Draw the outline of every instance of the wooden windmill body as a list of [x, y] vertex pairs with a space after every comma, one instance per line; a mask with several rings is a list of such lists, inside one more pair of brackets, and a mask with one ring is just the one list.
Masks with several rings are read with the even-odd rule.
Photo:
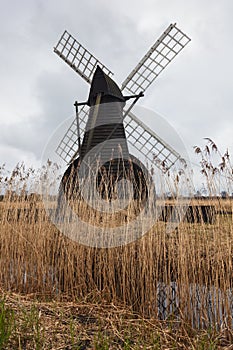
[[[133, 145], [136, 150], [142, 154], [143, 158], [166, 172], [175, 165], [177, 161], [181, 160], [181, 156], [158, 135], [141, 121], [132, 111], [133, 106], [145, 91], [164, 69], [190, 41], [189, 37], [176, 27], [176, 24], [171, 24], [139, 62], [122, 84], [121, 89], [112, 78], [112, 72], [98, 60], [71, 35], [65, 31], [54, 49], [55, 53], [60, 57], [85, 80], [91, 85], [87, 102], [81, 104], [76, 102], [76, 118], [67, 131], [57, 148], [56, 153], [69, 165], [62, 179], [64, 187], [73, 172], [73, 177], [78, 177], [78, 170], [81, 164], [88, 164], [88, 158], [91, 153], [93, 162], [93, 153], [96, 149], [95, 158], [97, 163], [100, 158], [105, 159], [96, 173], [97, 189], [103, 179], [103, 174], [107, 175], [107, 183], [111, 184], [124, 178], [134, 177], [134, 190], [143, 184], [143, 196], [147, 195], [147, 188], [145, 184], [148, 173], [144, 165], [129, 152], [128, 143]], [[108, 188], [107, 192], [101, 190], [101, 194], [111, 200], [112, 196]], [[130, 105], [126, 104], [130, 98], [135, 98]], [[74, 193], [74, 179], [72, 180], [72, 193]], [[82, 106], [78, 112], [78, 105]], [[79, 182], [75, 181], [76, 188]], [[134, 193], [136, 198], [139, 193]], [[143, 178], [139, 177], [143, 174]]]

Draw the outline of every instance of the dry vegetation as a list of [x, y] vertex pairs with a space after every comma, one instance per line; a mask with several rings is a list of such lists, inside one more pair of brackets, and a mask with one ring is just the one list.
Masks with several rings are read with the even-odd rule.
[[0, 303], [1, 314], [0, 319], [0, 349], [8, 350], [17, 349], [51, 349], [55, 350], [108, 349], [155, 349], [159, 350], [176, 349], [193, 349], [197, 350], [210, 349], [216, 349], [228, 350], [232, 349], [232, 340], [230, 331], [225, 327], [220, 330], [210, 329], [195, 330], [188, 324], [171, 319], [160, 321], [155, 317], [145, 318], [128, 308], [106, 303], [102, 297], [98, 300], [95, 295], [95, 301], [68, 301], [64, 298], [63, 302], [53, 301], [44, 302], [44, 297], [39, 299], [32, 295], [23, 296], [13, 293], [4, 293], [4, 298]]
[[[45, 176], [18, 166], [11, 175], [1, 177], [2, 190], [7, 193], [0, 205], [0, 284], [1, 288], [0, 333], [0, 349], [122, 349], [150, 348], [159, 349], [230, 349], [233, 342], [233, 291], [233, 248], [232, 244], [233, 236], [232, 199], [208, 198], [209, 203], [218, 209], [215, 224], [182, 222], [173, 232], [167, 233], [165, 222], [157, 222], [152, 229], [143, 238], [125, 246], [108, 249], [93, 248], [81, 245], [65, 237], [50, 221], [43, 209], [43, 204], [37, 195], [25, 196], [25, 191], [29, 183], [34, 185], [34, 180]], [[202, 164], [212, 194], [216, 194], [215, 178], [224, 174], [228, 186], [232, 186], [232, 171], [230, 179], [229, 163], [225, 162], [223, 169], [218, 172], [208, 157], [209, 163]], [[206, 150], [199, 149], [197, 153], [201, 153], [203, 157]]]

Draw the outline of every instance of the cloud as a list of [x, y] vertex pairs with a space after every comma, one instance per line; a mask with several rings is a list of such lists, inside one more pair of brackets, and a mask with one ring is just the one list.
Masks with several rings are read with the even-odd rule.
[[[88, 86], [81, 78], [53, 53], [52, 49], [62, 33], [66, 29], [113, 71], [117, 82], [121, 83], [169, 23], [176, 21], [181, 28], [191, 36], [192, 41], [188, 46], [167, 68], [147, 92], [141, 104], [160, 112], [178, 132], [191, 152], [193, 145], [198, 144], [203, 137], [212, 137], [222, 143], [224, 148], [229, 145], [233, 149], [231, 133], [232, 127], [232, 93], [233, 89], [232, 68], [233, 48], [230, 44], [233, 25], [231, 18], [233, 3], [229, 0], [220, 1], [214, 0], [209, 4], [199, 0], [192, 0], [188, 2], [181, 0], [174, 2], [145, 0], [143, 4], [138, 1], [128, 0], [126, 5], [123, 0], [114, 3], [104, 0], [96, 2], [70, 0], [64, 3], [60, 2], [42, 0], [35, 2], [24, 0], [18, 3], [6, 2], [1, 4], [0, 9], [3, 14], [0, 25], [0, 72], [1, 76], [0, 115], [1, 126], [0, 133], [1, 150], [0, 154], [2, 161], [9, 161], [9, 156], [16, 161], [24, 158], [37, 162], [47, 140], [55, 128], [65, 119], [74, 113], [73, 104], [75, 100], [85, 100], [88, 93]], [[152, 120], [150, 124], [156, 132], [156, 123]]]

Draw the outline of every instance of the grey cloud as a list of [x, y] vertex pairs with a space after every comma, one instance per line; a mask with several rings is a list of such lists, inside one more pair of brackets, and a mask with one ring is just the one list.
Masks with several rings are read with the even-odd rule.
[[[85, 46], [114, 71], [116, 81], [120, 83], [154, 42], [168, 23], [175, 21], [192, 37], [192, 42], [162, 74], [147, 92], [142, 104], [160, 112], [178, 132], [192, 153], [191, 147], [207, 136], [216, 138], [226, 144], [233, 145], [228, 131], [232, 126], [232, 63], [233, 49], [231, 43], [231, 34], [233, 27], [231, 17], [233, 4], [230, 0], [220, 2], [215, 0], [210, 5], [201, 1], [192, 0], [188, 2], [182, 0], [172, 3], [168, 0], [160, 1], [145, 0], [143, 4], [138, 1], [127, 1], [119, 0], [116, 5], [106, 0], [94, 1], [80, 1], [70, 0], [65, 3], [52, 1], [48, 2], [44, 0], [33, 2], [24, 0], [14, 5], [10, 2], [0, 5], [4, 14], [0, 26], [0, 46], [1, 102], [0, 117], [2, 126], [0, 132], [2, 148], [1, 157], [4, 158], [7, 146], [21, 150], [20, 155], [32, 152], [38, 160], [45, 143], [55, 128], [65, 119], [73, 113], [73, 103], [76, 99], [85, 100], [88, 93], [88, 85], [52, 52], [52, 48], [65, 28], [71, 32]], [[150, 124], [156, 132], [156, 123], [152, 120]]]

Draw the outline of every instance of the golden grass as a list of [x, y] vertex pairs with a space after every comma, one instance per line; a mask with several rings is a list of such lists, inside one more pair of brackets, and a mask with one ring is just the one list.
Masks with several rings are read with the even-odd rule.
[[[0, 260], [0, 283], [3, 290], [26, 294], [31, 293], [59, 300], [64, 295], [72, 301], [92, 295], [93, 299], [101, 294], [102, 298], [108, 302], [128, 306], [145, 316], [156, 316], [160, 307], [156, 296], [158, 292], [158, 285], [170, 286], [172, 283], [176, 283], [178, 303], [176, 307], [174, 318], [177, 313], [186, 321], [194, 324], [204, 319], [203, 324], [208, 324], [208, 312], [206, 304], [210, 294], [214, 300], [216, 292], [221, 294], [220, 300], [215, 303], [215, 310], [212, 322], [221, 324], [223, 320], [222, 312], [224, 311], [224, 322], [231, 326], [232, 318], [232, 306], [227, 295], [232, 288], [233, 276], [232, 215], [218, 214], [215, 224], [192, 224], [185, 222], [180, 224], [175, 231], [167, 234], [165, 222], [157, 222], [151, 231], [139, 240], [126, 246], [108, 249], [93, 248], [84, 246], [70, 240], [60, 233], [41, 210], [35, 223], [26, 213], [18, 220], [17, 216], [12, 215], [10, 221], [7, 217], [8, 208], [30, 207], [31, 199], [1, 203]], [[196, 286], [201, 286], [202, 292], [199, 297], [198, 320], [195, 320], [194, 310], [197, 296], [195, 292]], [[35, 207], [42, 209], [43, 203], [37, 202], [31, 209], [30, 214], [33, 218]], [[172, 289], [167, 288], [166, 300], [172, 299]]]
[[[28, 177], [18, 178], [18, 173], [3, 184], [8, 191], [0, 206], [0, 285], [3, 291], [25, 294], [33, 294], [44, 300], [53, 300], [60, 301], [64, 298], [70, 302], [84, 300], [96, 303], [104, 302], [129, 308], [143, 317], [162, 318], [178, 320], [195, 327], [225, 327], [231, 330], [233, 307], [232, 296], [233, 274], [233, 236], [232, 201], [223, 199], [208, 199], [207, 204], [216, 207], [217, 215], [215, 224], [181, 222], [173, 231], [169, 231], [165, 222], [156, 222], [151, 230], [140, 239], [127, 245], [107, 249], [85, 246], [71, 240], [59, 231], [46, 215], [42, 202], [37, 195], [25, 196]], [[202, 205], [204, 200], [194, 199], [192, 203], [196, 205]], [[13, 190], [21, 195], [12, 195]], [[84, 206], [84, 218], [87, 213]], [[95, 220], [90, 216], [88, 220]], [[53, 208], [55, 203], [51, 201]], [[105, 231], [108, 232], [108, 224]]]

